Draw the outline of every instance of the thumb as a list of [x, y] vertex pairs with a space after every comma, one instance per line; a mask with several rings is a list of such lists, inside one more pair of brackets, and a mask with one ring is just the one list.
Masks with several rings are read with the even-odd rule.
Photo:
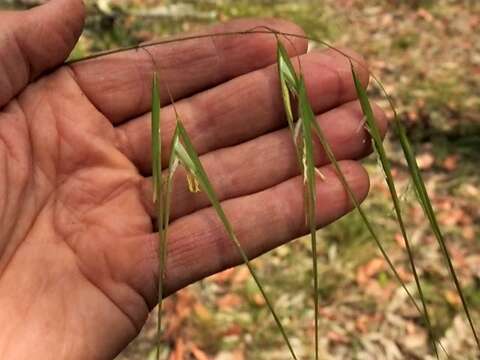
[[8, 11], [0, 12], [0, 108], [15, 96], [31, 81], [42, 73], [59, 65], [67, 58], [79, 37], [83, 28], [85, 13], [84, 5], [82, 0], [50, 0], [45, 4], [26, 11]]

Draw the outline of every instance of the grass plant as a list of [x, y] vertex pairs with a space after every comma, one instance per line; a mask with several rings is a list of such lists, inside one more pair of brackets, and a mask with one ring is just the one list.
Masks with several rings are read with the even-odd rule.
[[[410, 243], [387, 153], [383, 145], [381, 135], [365, 89], [360, 82], [354, 68], [354, 60], [342, 51], [319, 39], [310, 39], [302, 35], [283, 33], [267, 28], [218, 34], [205, 34], [172, 39], [96, 54], [70, 62], [83, 61], [107, 54], [181, 41], [218, 36], [248, 36], [252, 34], [273, 34], [277, 39], [277, 62], [279, 82], [285, 115], [290, 130], [300, 172], [304, 180], [305, 217], [309, 230], [311, 240], [315, 321], [315, 342], [314, 359], [319, 359], [319, 324], [318, 301], [319, 292], [318, 279], [316, 213], [317, 203], [316, 187], [318, 181], [322, 181], [323, 176], [315, 166], [314, 149], [315, 137], [321, 145], [351, 202], [395, 277], [403, 288], [421, 316], [429, 334], [434, 354], [438, 358], [439, 354], [424, 293], [419, 273], [416, 269], [414, 251]], [[399, 274], [383, 245], [380, 238], [348, 183], [321, 128], [316, 121], [315, 115], [310, 104], [300, 63], [296, 71], [279, 37], [287, 38], [298, 37], [316, 41], [336, 51], [349, 59], [352, 71], [352, 77], [365, 120], [366, 127], [371, 137], [373, 148], [385, 177], [404, 244], [420, 301], [421, 307]], [[161, 160], [161, 117], [158, 82], [158, 76], [155, 72], [152, 83], [152, 162], [154, 190], [153, 199], [156, 205], [159, 240], [158, 254], [159, 260], [158, 279], [159, 314], [158, 323], [159, 340], [161, 332], [161, 306], [163, 295], [163, 280], [165, 276], [167, 256], [167, 232], [169, 219], [173, 177], [176, 168], [181, 164], [186, 170], [189, 191], [203, 191], [208, 198], [227, 234], [250, 272], [266, 303], [293, 359], [298, 358], [277, 313], [237, 236], [203, 167], [173, 102], [176, 115], [176, 126], [172, 141], [169, 164], [163, 176]], [[468, 305], [437, 219], [411, 145], [405, 130], [396, 113], [393, 101], [379, 80], [373, 76], [387, 98], [395, 115], [393, 121], [394, 129], [400, 142], [418, 200], [429, 222], [430, 228], [437, 240], [458, 294], [479, 350], [480, 343]], [[439, 343], [443, 352], [449, 357], [445, 348]]]

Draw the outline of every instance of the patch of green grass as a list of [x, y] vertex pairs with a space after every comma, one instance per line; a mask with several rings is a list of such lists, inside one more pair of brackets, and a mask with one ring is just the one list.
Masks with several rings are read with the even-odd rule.
[[[352, 212], [341, 219], [327, 226], [320, 232], [322, 240], [326, 242], [327, 246], [335, 245], [343, 261], [353, 267], [355, 267], [367, 261], [377, 255], [375, 246], [371, 241], [369, 232], [365, 228], [360, 216], [357, 212]], [[370, 212], [369, 207], [366, 211]]]
[[397, 38], [393, 39], [392, 46], [393, 47], [399, 50], [399, 52], [404, 51], [416, 45], [418, 41], [418, 34], [411, 32], [413, 33], [402, 34], [404, 35], [399, 35]]

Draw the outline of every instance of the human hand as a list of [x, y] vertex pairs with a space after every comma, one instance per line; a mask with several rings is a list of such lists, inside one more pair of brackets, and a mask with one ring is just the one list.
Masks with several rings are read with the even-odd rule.
[[[0, 334], [0, 359], [111, 359], [135, 337], [156, 302], [157, 267], [157, 238], [152, 225], [153, 209], [151, 184], [150, 123], [149, 114], [151, 77], [155, 66], [150, 55], [140, 49], [61, 67], [83, 28], [84, 10], [80, 0], [54, 0], [27, 12], [0, 12]], [[275, 67], [275, 40], [271, 35], [256, 34], [201, 39], [151, 47], [149, 51], [158, 66], [161, 82], [168, 85], [209, 176], [244, 248], [251, 258], [307, 232], [303, 211], [302, 180], [299, 176], [294, 151], [283, 114]], [[368, 136], [361, 125], [362, 117], [355, 95], [348, 62], [333, 51], [317, 51], [306, 55], [307, 41], [296, 38], [287, 46], [292, 56], [300, 55], [312, 105], [357, 198], [364, 199], [369, 187], [367, 174], [356, 161], [370, 151]], [[240, 259], [204, 195], [189, 193], [180, 170], [175, 178], [165, 291], [171, 293], [199, 279], [239, 263]], [[352, 209], [348, 197], [319, 146], [316, 161], [327, 179], [318, 182], [317, 222], [319, 227], [331, 222]], [[280, 31], [301, 33], [296, 26], [280, 20], [239, 20], [215, 27], [214, 32], [237, 31], [265, 24]], [[163, 90], [163, 130], [166, 163], [168, 145], [174, 126], [174, 113]], [[368, 74], [363, 65], [356, 68], [364, 84], [368, 82]], [[387, 126], [382, 111], [376, 110], [382, 130]]]

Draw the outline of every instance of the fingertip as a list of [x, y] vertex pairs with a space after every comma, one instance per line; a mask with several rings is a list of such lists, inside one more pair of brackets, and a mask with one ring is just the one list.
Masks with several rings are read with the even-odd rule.
[[61, 21], [65, 21], [64, 25], [70, 29], [75, 37], [79, 37], [83, 29], [84, 22], [86, 15], [86, 6], [84, 0], [51, 0], [41, 5], [33, 8], [27, 11], [34, 19], [32, 20], [37, 21], [37, 16], [49, 16], [52, 20]]
[[[370, 181], [368, 173], [365, 168], [356, 161], [350, 160], [343, 160], [338, 162], [340, 170], [342, 173], [347, 183], [354, 195], [357, 202], [360, 203], [367, 197], [370, 187]], [[351, 200], [347, 190], [345, 189], [340, 177], [337, 173], [334, 167], [330, 165], [323, 170], [327, 179], [330, 178], [330, 181], [333, 181], [330, 188], [332, 192], [335, 187], [339, 195], [338, 202], [340, 210], [338, 214], [337, 218], [342, 216], [350, 211], [355, 207]], [[340, 194], [344, 194], [341, 197]]]
[[370, 182], [368, 173], [366, 169], [358, 162], [353, 160], [344, 160], [339, 162], [340, 168], [352, 190], [357, 196], [357, 200], [362, 201], [365, 199], [368, 194], [370, 186]]
[[330, 109], [340, 105], [357, 99], [357, 95], [351, 69], [349, 58], [355, 59], [354, 62], [358, 78], [365, 87], [368, 83], [369, 75], [368, 67], [363, 57], [348, 49], [339, 48], [335, 50], [331, 49], [318, 49], [307, 54], [302, 57], [302, 70], [305, 75], [307, 90], [313, 109], [316, 113]]
[[389, 125], [387, 116], [385, 112], [382, 107], [375, 103], [371, 103], [373, 113], [382, 138], [384, 138], [388, 130], [388, 125]]
[[306, 53], [308, 49], [308, 39], [305, 32], [302, 27], [293, 22], [282, 19], [275, 18], [265, 19], [265, 21], [272, 24], [268, 27], [280, 33], [283, 33], [280, 38], [284, 40], [283, 43], [287, 51], [290, 56], [294, 56], [301, 55]]
[[343, 47], [339, 47], [336, 51], [331, 49], [328, 51], [332, 51], [332, 55], [343, 59], [345, 62], [349, 70], [351, 71], [351, 67], [350, 64], [353, 64], [354, 70], [360, 81], [363, 86], [367, 87], [370, 77], [370, 72], [368, 63], [363, 55], [351, 49]]
[[[376, 124], [380, 133], [381, 137], [384, 138], [388, 129], [388, 120], [385, 112], [382, 107], [375, 103], [372, 102], [370, 103]], [[363, 122], [359, 126], [364, 123], [364, 116], [360, 102], [357, 100], [347, 104], [354, 113], [353, 117]]]
[[358, 202], [363, 202], [366, 198], [369, 192], [370, 188], [370, 179], [369, 175], [367, 171], [359, 162], [351, 160], [341, 162], [341, 167], [342, 171], [345, 171], [347, 181], [354, 193]]
[[351, 64], [353, 64], [354, 69], [357, 76], [363, 86], [367, 88], [369, 81], [370, 77], [370, 73], [368, 64], [364, 56], [353, 50], [348, 48], [342, 47], [333, 47], [325, 50], [323, 53], [335, 60], [337, 67], [343, 71], [348, 71], [348, 75], [351, 80], [349, 86], [354, 87], [353, 80], [351, 73]]
[[42, 5], [30, 9], [23, 12], [14, 13], [18, 17], [17, 21], [19, 26], [17, 40], [24, 50], [27, 57], [33, 57], [30, 60], [32, 73], [30, 74], [31, 78], [35, 78], [43, 71], [58, 65], [66, 59], [76, 44], [83, 30], [86, 13], [85, 5], [82, 0], [51, 0]]

